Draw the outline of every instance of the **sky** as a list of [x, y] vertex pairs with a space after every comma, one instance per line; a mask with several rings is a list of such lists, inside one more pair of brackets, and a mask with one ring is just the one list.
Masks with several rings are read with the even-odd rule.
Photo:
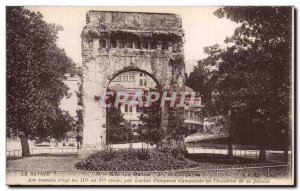
[[203, 51], [204, 47], [216, 44], [220, 44], [221, 46], [225, 46], [224, 41], [226, 37], [233, 35], [235, 29], [238, 25], [231, 21], [224, 18], [220, 19], [216, 17], [213, 13], [218, 7], [79, 7], [45, 6], [39, 7], [25, 7], [32, 11], [38, 11], [43, 15], [46, 22], [60, 25], [65, 29], [58, 33], [59, 38], [57, 43], [59, 47], [64, 48], [68, 56], [80, 67], [82, 63], [81, 50], [81, 40], [80, 35], [85, 24], [86, 13], [90, 10], [117, 11], [147, 12], [176, 13], [181, 17], [184, 31], [185, 31], [185, 40], [184, 49], [186, 65], [186, 71], [189, 73], [197, 62], [195, 61], [205, 58], [206, 56]]

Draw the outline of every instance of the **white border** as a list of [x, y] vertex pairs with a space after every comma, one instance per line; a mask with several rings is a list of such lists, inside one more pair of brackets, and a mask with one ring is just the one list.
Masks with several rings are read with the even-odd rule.
[[[6, 177], [5, 172], [5, 131], [6, 127], [5, 122], [5, 116], [6, 110], [5, 106], [6, 94], [5, 67], [6, 63], [5, 58], [6, 43], [5, 30], [6, 25], [5, 22], [5, 5], [50, 5], [73, 6], [204, 6], [227, 5], [253, 5], [257, 6], [268, 5], [279, 5], [283, 6], [288, 5], [293, 5], [298, 9], [300, 2], [299, 0], [290, 0], [286, 1], [280, 0], [253, 0], [241, 1], [235, 0], [229, 1], [211, 0], [207, 1], [183, 0], [184, 1], [176, 0], [169, 1], [155, 0], [144, 1], [138, 0], [128, 0], [124, 1], [118, 0], [112, 0], [104, 1], [96, 0], [94, 1], [90, 0], [86, 0], [82, 1], [76, 0], [69, 1], [63, 0], [49, 0], [45, 1], [37, 0], [30, 0], [26, 1], [16, 0], [2, 0], [0, 3], [0, 39], [1, 37], [0, 56], [1, 61], [0, 68], [0, 81], [1, 83], [0, 104], [2, 107], [0, 109], [0, 134], [2, 143], [0, 148], [1, 156], [0, 167], [1, 171], [0, 178], [0, 190], [6, 190], [11, 189], [5, 185], [5, 181]], [[299, 19], [297, 19], [295, 24], [299, 27]], [[57, 190], [69, 189], [71, 188], [57, 188]], [[47, 187], [42, 189], [51, 190], [54, 189]], [[296, 72], [299, 74], [299, 65]], [[297, 80], [297, 89], [300, 86]], [[298, 48], [296, 53], [298, 56], [299, 50]], [[295, 117], [299, 117], [299, 113], [295, 116]], [[33, 189], [31, 188], [21, 188], [24, 189]], [[153, 188], [157, 190], [162, 188]], [[297, 133], [296, 138], [299, 137]], [[102, 190], [108, 188], [101, 188]], [[298, 31], [295, 35], [299, 34]], [[40, 189], [42, 188], [34, 188], [36, 189]], [[133, 189], [131, 188], [125, 188], [128, 189]], [[297, 17], [297, 14], [294, 16]]]

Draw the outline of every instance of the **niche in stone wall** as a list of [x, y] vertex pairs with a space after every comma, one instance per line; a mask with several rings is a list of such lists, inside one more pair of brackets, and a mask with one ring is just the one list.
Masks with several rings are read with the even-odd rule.
[[144, 50], [160, 50], [165, 51], [169, 50], [169, 48], [173, 46], [173, 41], [165, 35], [156, 35], [144, 37], [133, 33], [120, 32], [116, 32], [118, 33], [112, 34], [109, 38], [109, 40], [102, 38], [99, 41], [99, 48], [109, 48], [107, 47], [114, 48], [118, 48], [122, 49], [123, 48], [131, 49]]
[[107, 40], [103, 38], [102, 37], [99, 41], [99, 48], [107, 48]]

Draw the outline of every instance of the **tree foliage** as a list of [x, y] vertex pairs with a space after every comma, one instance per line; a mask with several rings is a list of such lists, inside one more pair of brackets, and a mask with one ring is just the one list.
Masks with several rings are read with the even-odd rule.
[[[142, 124], [140, 126], [139, 124], [138, 133], [143, 137], [144, 141], [150, 143], [151, 145], [156, 144], [157, 149], [162, 142], [163, 137], [164, 139], [164, 132], [162, 128], [161, 127], [161, 121], [162, 111], [160, 106], [161, 102], [161, 96], [159, 100], [155, 102], [151, 102], [150, 105], [144, 105], [144, 106], [140, 108], [141, 112], [141, 114], [139, 118]], [[144, 95], [145, 96], [148, 94], [145, 90]], [[159, 91], [157, 90], [150, 90], [153, 91]], [[145, 97], [143, 98], [145, 101]]]
[[67, 95], [67, 88], [63, 82], [64, 75], [72, 70], [73, 62], [66, 55], [63, 49], [58, 48], [56, 44], [58, 32], [63, 28], [53, 24], [48, 24], [43, 20], [43, 16], [39, 13], [32, 12], [21, 7], [7, 7], [6, 28], [7, 26], [6, 35], [7, 49], [6, 53], [7, 57], [7, 69], [6, 73], [7, 79], [7, 128], [8, 136], [20, 135], [21, 134], [27, 137], [39, 137], [51, 135], [53, 129], [55, 129], [57, 122], [62, 120], [69, 121], [69, 116], [64, 117], [64, 113], [59, 108], [59, 103], [62, 97]]
[[[54, 125], [53, 126], [51, 134], [52, 137], [58, 140], [59, 140], [66, 137], [68, 133], [71, 134], [75, 134], [73, 133], [75, 132], [70, 130], [74, 130], [74, 126], [75, 122], [72, 116], [70, 116], [68, 112], [62, 111], [58, 116], [58, 117], [55, 122], [57, 123]], [[77, 135], [71, 135], [71, 137], [75, 137]]]
[[[225, 17], [241, 25], [235, 30], [234, 35], [226, 39], [227, 47], [223, 49], [216, 45], [206, 48], [204, 52], [208, 53], [208, 57], [200, 61], [198, 67], [202, 67], [206, 69], [205, 78], [205, 85], [209, 91], [207, 95], [206, 109], [213, 115], [222, 115], [230, 118], [231, 130], [236, 142], [241, 143], [256, 144], [262, 147], [274, 147], [279, 148], [286, 147], [289, 143], [290, 132], [291, 100], [291, 83], [292, 77], [291, 73], [292, 59], [292, 9], [288, 7], [225, 7], [217, 10], [214, 14], [220, 18]], [[229, 110], [232, 116], [227, 115]]]
[[[175, 141], [175, 145], [176, 147], [183, 146], [179, 144], [183, 144], [184, 137], [188, 134], [188, 128], [184, 121], [182, 113], [180, 116], [179, 111], [180, 113], [179, 108], [168, 108], [168, 120], [167, 133], [168, 137], [166, 138], [174, 139]], [[181, 112], [183, 112], [182, 110]]]
[[116, 91], [113, 96], [109, 97], [110, 98], [106, 101], [109, 103], [113, 103], [106, 109], [107, 113], [106, 115], [107, 123], [107, 139], [108, 137], [107, 143], [110, 144], [125, 143], [130, 142], [133, 138], [133, 133], [131, 128], [129, 124], [124, 118], [122, 113], [119, 107], [116, 108], [114, 105], [116, 97]]

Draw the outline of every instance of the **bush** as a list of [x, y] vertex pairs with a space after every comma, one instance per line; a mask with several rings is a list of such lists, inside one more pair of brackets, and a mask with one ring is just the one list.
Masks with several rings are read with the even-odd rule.
[[159, 171], [181, 169], [185, 168], [194, 167], [198, 164], [185, 158], [178, 159], [173, 156], [170, 151], [164, 150], [146, 150], [131, 149], [127, 150], [103, 150], [91, 155], [84, 160], [80, 162], [75, 165], [77, 169], [81, 170], [98, 171]]
[[143, 149], [142, 150], [138, 150], [138, 159], [142, 161], [145, 161], [149, 159], [150, 157], [149, 152], [147, 150]]
[[186, 160], [186, 159], [188, 152], [186, 149], [187, 148], [164, 148], [160, 150], [162, 152], [166, 154], [170, 154], [175, 158], [181, 160]]
[[181, 148], [175, 148], [171, 150], [171, 154], [177, 159], [182, 160], [184, 160], [186, 156], [188, 153], [189, 152], [185, 149]]

